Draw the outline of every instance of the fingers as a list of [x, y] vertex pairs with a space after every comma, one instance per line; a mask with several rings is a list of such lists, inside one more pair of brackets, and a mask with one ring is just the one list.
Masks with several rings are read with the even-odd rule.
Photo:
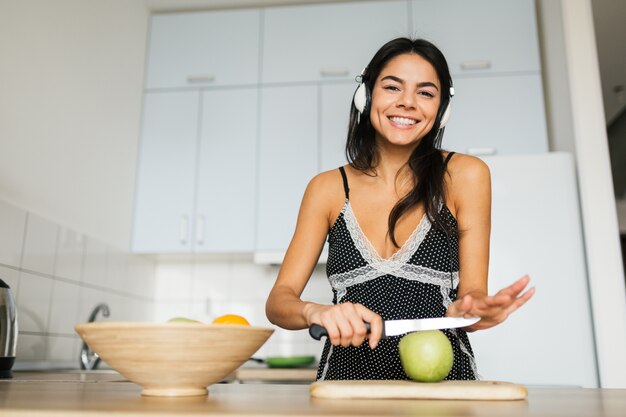
[[330, 342], [336, 346], [340, 345], [345, 347], [350, 346], [360, 346], [363, 342], [367, 335], [366, 322], [370, 323], [371, 329], [370, 336], [370, 346], [373, 348], [377, 345], [382, 333], [382, 320], [380, 316], [360, 304], [353, 304], [348, 302], [336, 305], [325, 310], [320, 316], [320, 324], [326, 328]]
[[468, 315], [474, 306], [474, 299], [469, 295], [467, 295], [457, 300], [450, 305], [446, 313], [446, 317], [468, 317]]
[[471, 316], [477, 316], [482, 318], [476, 327], [483, 329], [495, 326], [508, 318], [508, 316], [525, 304], [535, 294], [535, 288], [533, 287], [522, 293], [529, 283], [530, 278], [526, 275], [509, 286], [499, 291], [494, 296], [487, 296], [474, 301], [471, 309], [467, 314]]
[[527, 274], [509, 286], [502, 289], [496, 294], [505, 294], [509, 295], [513, 297], [517, 297], [524, 289], [528, 285], [530, 278]]
[[532, 287], [525, 292], [519, 297], [509, 306], [508, 313], [509, 315], [522, 306], [534, 295], [535, 291], [535, 287]]
[[367, 334], [367, 330], [365, 324], [358, 308], [358, 307], [365, 308], [357, 304], [356, 305], [350, 304], [351, 308], [351, 313], [349, 317], [349, 321], [352, 329], [352, 337], [350, 338], [347, 334], [345, 338], [342, 337], [342, 346], [360, 346], [363, 342]]
[[362, 306], [363, 310], [361, 311], [362, 319], [366, 322], [370, 324], [369, 342], [370, 348], [374, 349], [378, 344], [381, 338], [383, 329], [383, 321], [381, 316]]

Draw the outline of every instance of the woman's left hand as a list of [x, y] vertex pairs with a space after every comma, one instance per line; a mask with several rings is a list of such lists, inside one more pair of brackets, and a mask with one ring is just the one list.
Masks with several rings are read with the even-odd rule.
[[531, 279], [526, 275], [511, 285], [502, 289], [492, 296], [475, 296], [471, 294], [467, 294], [453, 302], [448, 308], [446, 316], [451, 317], [479, 317], [482, 319], [471, 326], [465, 328], [465, 330], [470, 331], [480, 330], [489, 328], [503, 322], [508, 316], [527, 302], [533, 295], [535, 291], [533, 287], [522, 293]]

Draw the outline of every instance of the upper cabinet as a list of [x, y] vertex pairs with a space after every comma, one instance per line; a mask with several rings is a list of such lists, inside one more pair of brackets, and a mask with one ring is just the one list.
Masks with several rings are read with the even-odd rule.
[[257, 103], [258, 92], [256, 88], [243, 88], [239, 89], [217, 89], [204, 92], [202, 96], [200, 147], [198, 154], [195, 236], [194, 243], [196, 252], [252, 252], [254, 248], [256, 206], [257, 162]]
[[221, 11], [194, 13], [168, 14], [153, 16], [151, 22], [146, 85], [147, 89], [258, 84], [259, 56], [260, 9], [248, 10]]
[[257, 157], [257, 88], [240, 88], [236, 89], [217, 89], [205, 92], [191, 91], [162, 91], [145, 93], [144, 116], [137, 184], [133, 240], [132, 247], [135, 252], [150, 253], [249, 252], [254, 249]]
[[[294, 232], [300, 204], [307, 184], [318, 171], [318, 86], [303, 86], [279, 86], [265, 87], [261, 89], [261, 98], [263, 105], [260, 112], [259, 183], [258, 217], [256, 249], [262, 251], [284, 251], [289, 243]], [[296, 107], [293, 102], [301, 102]]]
[[499, 155], [532, 154], [549, 152], [548, 146], [541, 78], [539, 74], [523, 74], [494, 77], [460, 77], [455, 80], [455, 88], [457, 92], [452, 102], [451, 117], [443, 138], [443, 148], [459, 152], [477, 155]]
[[264, 11], [262, 79], [262, 83], [275, 83], [346, 79], [353, 80], [363, 69], [380, 46], [395, 37], [408, 35], [409, 22], [408, 5], [407, 1], [376, 1], [368, 2], [313, 5], [269, 8]]
[[320, 136], [320, 156], [319, 160], [321, 172], [335, 169], [347, 163], [346, 153], [345, 152], [349, 121], [349, 112], [352, 100], [356, 87], [356, 83], [330, 83], [320, 86], [320, 110], [321, 112], [319, 120]]
[[413, 30], [416, 35], [432, 41], [444, 52], [452, 75], [482, 73], [487, 72], [540, 71], [540, 62], [534, 0], [413, 0], [411, 4], [413, 20]]
[[197, 91], [163, 92], [146, 93], [144, 98], [143, 123], [136, 187], [135, 212], [132, 247], [135, 252], [188, 252], [192, 246], [193, 201], [195, 190], [196, 160], [200, 97]]
[[335, 169], [346, 163], [345, 148], [351, 102], [357, 84], [355, 79], [382, 45], [395, 37], [425, 37], [441, 49], [449, 63], [456, 91], [452, 103], [452, 115], [443, 139], [442, 148], [481, 156], [543, 153], [548, 151], [541, 71], [534, 0], [391, 0], [387, 1], [360, 1], [162, 15], [153, 16], [151, 20], [141, 146], [138, 171], [133, 247], [135, 251], [159, 253], [175, 252], [284, 252], [293, 234], [302, 197], [308, 182], [319, 172]]

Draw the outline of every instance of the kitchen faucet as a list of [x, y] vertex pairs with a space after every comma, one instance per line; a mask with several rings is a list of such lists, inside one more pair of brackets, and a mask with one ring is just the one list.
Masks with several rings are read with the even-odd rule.
[[[97, 354], [98, 353], [93, 352], [89, 346], [83, 341], [82, 348], [80, 354], [80, 368], [84, 370], [92, 370], [96, 369], [99, 364], [101, 360]], [[94, 322], [98, 313], [101, 311], [104, 317], [109, 317], [110, 313], [109, 306], [105, 303], [100, 303], [93, 309], [89, 317], [88, 322]]]

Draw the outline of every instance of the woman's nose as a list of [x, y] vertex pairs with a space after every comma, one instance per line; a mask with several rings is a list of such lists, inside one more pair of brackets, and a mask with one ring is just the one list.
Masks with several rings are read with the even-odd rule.
[[407, 91], [403, 91], [399, 97], [398, 104], [400, 106], [408, 107], [413, 109], [416, 105], [416, 98], [414, 94], [414, 93]]

